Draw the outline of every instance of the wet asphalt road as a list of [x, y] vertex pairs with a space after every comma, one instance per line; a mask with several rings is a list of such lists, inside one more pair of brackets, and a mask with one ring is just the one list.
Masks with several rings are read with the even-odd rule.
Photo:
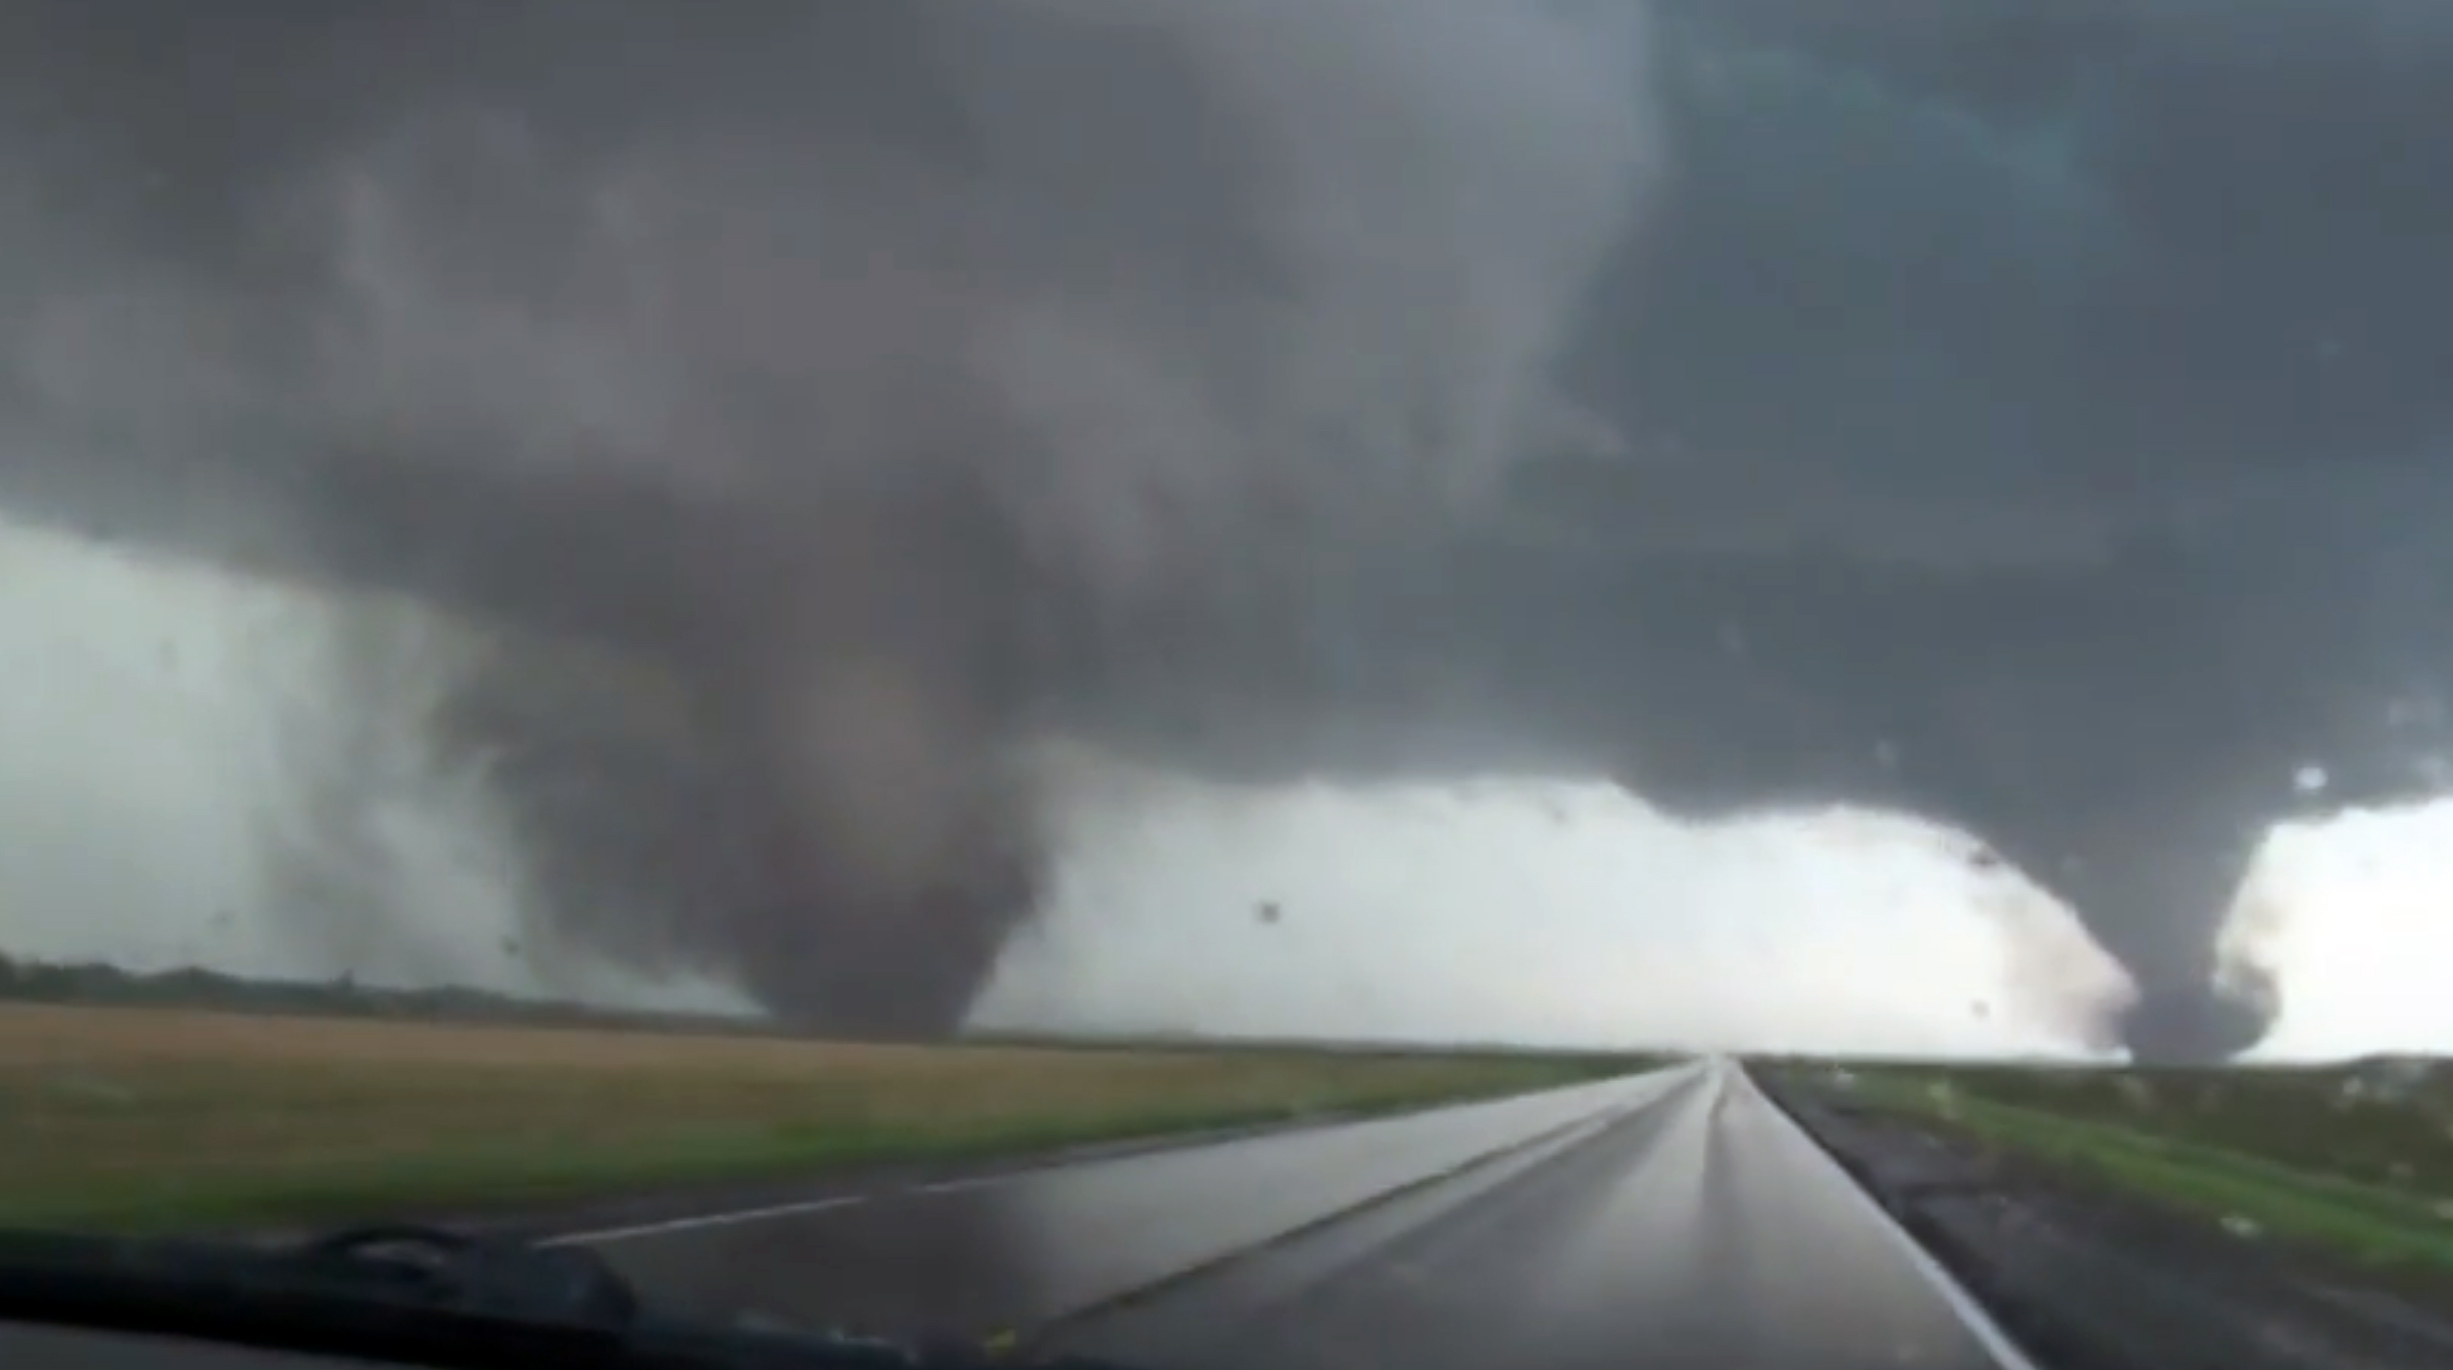
[[698, 1215], [566, 1238], [599, 1248], [651, 1295], [689, 1310], [918, 1335], [997, 1337], [1154, 1367], [1366, 1368], [1798, 1367], [1948, 1369], [2024, 1365], [2023, 1359], [1850, 1180], [1731, 1064], [1705, 1063], [1574, 1090], [1197, 1146]]

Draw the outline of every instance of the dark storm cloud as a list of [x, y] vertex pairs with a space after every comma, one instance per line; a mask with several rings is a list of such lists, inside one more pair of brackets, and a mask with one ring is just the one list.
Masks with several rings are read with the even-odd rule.
[[[745, 781], [705, 807], [713, 826], [766, 827], [777, 894], [721, 931], [771, 998], [894, 1024], [943, 1025], [1026, 898], [1028, 827], [1001, 753], [1038, 705], [1168, 659], [1188, 639], [1240, 645], [1216, 664], [1299, 661], [1317, 644], [1313, 606], [1375, 566], [1401, 566], [1479, 503], [1559, 406], [1550, 366], [1590, 276], [1632, 223], [1652, 159], [1642, 27], [1627, 9], [1582, 18], [1457, 0], [1247, 0], [1233, 5], [859, 5], [724, 11], [541, 6], [295, 9], [128, 34], [47, 9], [14, 20], [51, 56], [20, 131], [49, 173], [26, 219], [58, 248], [15, 323], [22, 414], [47, 427], [53, 470], [12, 472], [18, 491], [93, 495], [86, 454], [289, 509], [308, 561], [656, 652], [691, 678]], [[156, 488], [146, 514], [158, 527], [196, 520]], [[461, 718], [537, 718], [507, 706], [461, 710]], [[913, 957], [952, 967], [903, 983]]]
[[[824, 7], [254, 6], [202, 27], [170, 8], [22, 5], [6, 20], [36, 68], [4, 87], [50, 254], [114, 289], [46, 293], [27, 385], [91, 429], [283, 436], [282, 483], [335, 565], [689, 662], [729, 732], [722, 814], [818, 813], [739, 939], [757, 966], [878, 966], [957, 941], [977, 964], [1020, 906], [997, 862], [996, 753], [1016, 728], [1060, 725], [1217, 770], [1599, 769], [1690, 812], [1834, 798], [1898, 804], [1973, 827], [2069, 898], [2148, 984], [2142, 1041], [2197, 1051], [2255, 1030], [2203, 1001], [2207, 947], [2243, 855], [2313, 761], [2340, 802], [2396, 791], [2431, 741], [2398, 724], [2445, 679], [2442, 527], [2453, 318], [2453, 32], [2420, 0], [1858, 3], [1665, 0], [1649, 42], [1624, 7], [1324, 2], [845, 4]], [[841, 872], [880, 859], [899, 870], [984, 865], [1006, 894], [941, 900], [920, 924], [826, 911], [879, 903]]]
[[[1676, 700], [1627, 734], [1635, 782], [1721, 806], [1802, 791], [1881, 797], [1979, 827], [2074, 903], [2149, 984], [2141, 1035], [2183, 1051], [2253, 1030], [2254, 1009], [2198, 1010], [2210, 933], [2264, 824], [2296, 803], [2287, 778], [2303, 762], [2325, 763], [2340, 804], [2411, 791], [2433, 739], [2407, 726], [2446, 680], [2448, 558], [2431, 532], [2453, 508], [2446, 444], [2453, 302], [2453, 157], [2431, 133], [2453, 115], [2453, 29], [2419, 5], [2018, 4], [1837, 7], [1743, 0], [1726, 6], [1671, 6], [1663, 42], [1682, 177], [1621, 307], [1597, 311], [1584, 361], [1603, 405], [1684, 456], [1652, 477], [1622, 482], [1635, 524], [1694, 547], [1713, 526], [1723, 553], [1797, 548], [1786, 574], [1773, 557], [1627, 575], [1627, 604], [1653, 586], [1625, 669]], [[1713, 661], [1713, 622], [1745, 626], [1743, 656]], [[1577, 486], [1590, 523], [1624, 524]]]

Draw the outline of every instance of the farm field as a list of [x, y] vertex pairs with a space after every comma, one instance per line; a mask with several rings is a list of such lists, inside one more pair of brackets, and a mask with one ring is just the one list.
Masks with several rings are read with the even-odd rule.
[[753, 1035], [515, 1026], [0, 1003], [0, 1225], [169, 1230], [335, 1220], [409, 1212], [547, 1204], [688, 1183], [782, 1177], [870, 1163], [976, 1157], [1317, 1115], [1374, 1112], [1565, 1084], [1628, 1068], [1621, 1060], [1260, 1048], [852, 1045]]

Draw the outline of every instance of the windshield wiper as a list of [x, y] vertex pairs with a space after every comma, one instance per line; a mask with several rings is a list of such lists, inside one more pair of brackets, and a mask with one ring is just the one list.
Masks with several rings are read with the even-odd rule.
[[1048, 1370], [1115, 1370], [1077, 1359], [1012, 1361], [967, 1348], [922, 1346], [860, 1336], [711, 1323], [658, 1314], [608, 1264], [590, 1252], [420, 1226], [386, 1225], [347, 1229], [289, 1246], [0, 1232], [0, 1321], [75, 1326], [128, 1334], [159, 1335], [459, 1370], [542, 1365], [797, 1370], [968, 1370], [1025, 1365]]

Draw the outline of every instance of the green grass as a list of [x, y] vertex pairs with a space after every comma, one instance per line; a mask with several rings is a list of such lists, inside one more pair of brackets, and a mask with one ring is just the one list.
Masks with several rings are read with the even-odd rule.
[[731, 1036], [426, 1024], [20, 1005], [0, 1007], [0, 1225], [151, 1231], [335, 1221], [408, 1212], [470, 1213], [711, 1181], [796, 1175], [867, 1163], [972, 1157], [1317, 1115], [1368, 1113], [1573, 1083], [1628, 1069], [1629, 1061], [1340, 1054], [1279, 1049], [1218, 1052], [989, 1046], [889, 1047]]
[[2303, 1169], [2263, 1156], [2146, 1128], [2005, 1102], [1963, 1084], [1955, 1074], [1929, 1073], [1861, 1075], [1854, 1091], [1861, 1100], [1934, 1120], [1980, 1140], [2091, 1173], [2122, 1187], [2237, 1225], [2246, 1221], [2258, 1234], [2314, 1243], [2373, 1264], [2422, 1268], [2453, 1276], [2453, 1211], [2422, 1191]]
[[1969, 1095], [2067, 1117], [2088, 1119], [2270, 1160], [2304, 1172], [2328, 1174], [2453, 1201], [2453, 1073], [2442, 1067], [2383, 1085], [2376, 1069], [2363, 1067], [2080, 1069], [1958, 1068], [1920, 1073], [1927, 1078], [1946, 1078]]

